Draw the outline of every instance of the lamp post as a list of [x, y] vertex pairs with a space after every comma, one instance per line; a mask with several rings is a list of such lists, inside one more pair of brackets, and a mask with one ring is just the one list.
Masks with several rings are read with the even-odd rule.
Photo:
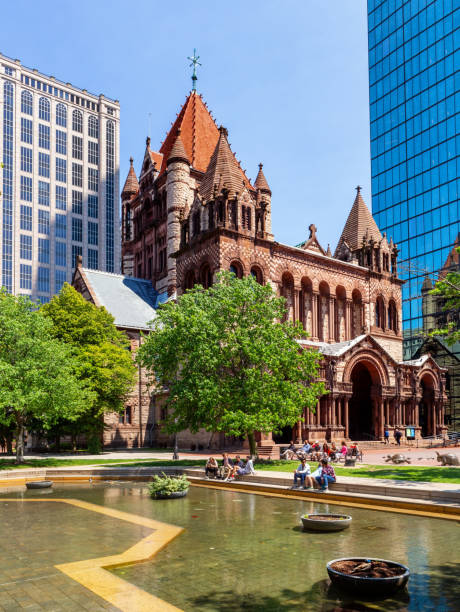
[[[178, 448], [177, 435], [177, 431], [175, 431], [174, 436], [174, 443], [173, 460], [177, 460], [179, 459]], [[179, 419], [175, 418], [175, 423], [177, 427], [177, 422], [178, 420]]]

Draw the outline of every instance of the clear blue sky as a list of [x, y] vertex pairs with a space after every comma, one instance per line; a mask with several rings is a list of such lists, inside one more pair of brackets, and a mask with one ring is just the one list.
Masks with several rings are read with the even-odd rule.
[[199, 71], [198, 87], [218, 123], [228, 127], [230, 144], [253, 180], [260, 160], [272, 190], [273, 230], [278, 241], [293, 245], [304, 240], [309, 223], [315, 222], [322, 246], [334, 248], [354, 198], [356, 184], [362, 184], [364, 197], [370, 208], [370, 175], [366, 0], [235, 0], [228, 2], [209, 0], [158, 2], [151, 0], [81, 0], [74, 2], [50, 0], [20, 0], [2, 5], [1, 53], [20, 59], [26, 65], [93, 92], [121, 100], [121, 181], [123, 185], [131, 153], [137, 172], [141, 164], [150, 112], [152, 148], [158, 148], [191, 87], [187, 58], [196, 46], [203, 66]]

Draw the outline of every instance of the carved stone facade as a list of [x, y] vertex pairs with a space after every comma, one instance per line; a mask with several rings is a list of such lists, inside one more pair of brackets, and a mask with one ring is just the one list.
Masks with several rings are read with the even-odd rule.
[[[445, 388], [442, 370], [427, 356], [413, 362], [402, 362], [401, 280], [397, 274], [397, 246], [379, 231], [358, 187], [355, 200], [334, 254], [320, 245], [314, 224], [309, 225], [309, 237], [296, 247], [276, 243], [271, 228], [271, 191], [260, 164], [254, 184], [249, 180], [229, 147], [227, 130], [216, 126], [200, 96], [193, 91], [186, 101], [159, 152], [152, 152], [148, 138], [139, 183], [131, 167], [122, 195], [123, 237], [122, 253], [124, 274], [150, 279], [157, 292], [176, 297], [198, 282], [208, 288], [220, 270], [231, 270], [239, 277], [251, 274], [261, 283], [269, 283], [286, 301], [288, 319], [302, 323], [309, 336], [305, 346], [321, 351], [324, 356], [321, 377], [326, 381], [329, 393], [320, 400], [315, 414], [306, 412], [292, 434], [298, 440], [304, 437], [319, 439], [382, 439], [384, 426], [415, 429], [415, 436], [435, 434], [444, 431]], [[263, 444], [271, 444], [271, 436], [263, 435]]]

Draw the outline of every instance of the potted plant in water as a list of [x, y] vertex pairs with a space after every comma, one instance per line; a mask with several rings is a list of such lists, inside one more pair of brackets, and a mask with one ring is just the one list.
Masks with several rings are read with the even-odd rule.
[[163, 472], [159, 475], [153, 476], [152, 482], [148, 484], [149, 493], [152, 499], [169, 499], [183, 497], [187, 495], [190, 484], [185, 475], [170, 477]]

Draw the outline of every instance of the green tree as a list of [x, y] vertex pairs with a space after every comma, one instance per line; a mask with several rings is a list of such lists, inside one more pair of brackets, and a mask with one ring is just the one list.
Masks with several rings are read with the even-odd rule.
[[23, 446], [24, 432], [34, 421], [39, 420], [45, 430], [50, 428], [56, 421], [62, 418], [73, 420], [84, 410], [86, 403], [92, 401], [92, 394], [75, 376], [76, 363], [68, 347], [62, 342], [53, 337], [51, 322], [41, 315], [36, 305], [27, 298], [11, 296], [1, 289], [0, 294], [0, 421], [5, 428], [14, 426], [16, 431], [16, 462], [23, 462], [24, 444]]
[[113, 316], [103, 307], [98, 307], [88, 301], [70, 285], [65, 283], [60, 293], [41, 309], [42, 313], [52, 321], [54, 336], [69, 345], [77, 362], [77, 376], [93, 391], [93, 400], [75, 424], [71, 424], [74, 434], [83, 431], [91, 438], [99, 440], [103, 425], [102, 415], [106, 412], [118, 412], [123, 409], [126, 396], [134, 385], [136, 370], [129, 348], [129, 342], [125, 334], [115, 328]]
[[318, 397], [325, 392], [324, 385], [317, 381], [320, 356], [316, 351], [300, 349], [298, 341], [305, 333], [300, 325], [282, 321], [285, 316], [285, 300], [276, 296], [269, 285], [261, 286], [251, 277], [239, 280], [229, 273], [221, 272], [215, 285], [206, 290], [198, 285], [175, 301], [161, 305], [153, 322], [153, 330], [139, 350], [138, 359], [149, 370], [151, 384], [168, 388], [166, 428], [170, 433], [188, 428], [195, 433], [199, 428], [223, 432], [229, 435], [248, 435], [251, 453], [255, 453], [254, 432], [280, 431], [283, 427], [295, 424], [301, 417], [304, 407], [314, 407]]
[[[437, 281], [435, 287], [430, 293], [444, 297], [444, 303], [443, 310], [447, 313], [448, 321], [445, 326], [430, 333], [430, 336], [441, 336], [445, 337], [446, 343], [451, 346], [460, 341], [460, 323], [459, 319], [460, 307], [460, 271], [453, 271], [446, 274], [447, 275]], [[460, 247], [456, 248], [457, 253], [460, 253]]]

